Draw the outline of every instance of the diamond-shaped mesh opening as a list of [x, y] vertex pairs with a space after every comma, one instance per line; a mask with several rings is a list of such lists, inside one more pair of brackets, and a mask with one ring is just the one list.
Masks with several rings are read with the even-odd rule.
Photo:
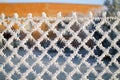
[[18, 34], [17, 34], [20, 40], [26, 39], [24, 38], [28, 35], [23, 31], [19, 31], [21, 32]]
[[72, 51], [69, 47], [65, 47], [64, 49], [64, 53], [66, 57], [68, 57], [73, 53], [73, 49]]
[[10, 24], [11, 22], [11, 21], [7, 19], [8, 20], [6, 20], [2, 23], [5, 23]]
[[81, 61], [81, 58], [76, 55], [76, 57], [75, 55], [73, 59], [72, 57], [72, 62], [77, 65], [79, 65]]
[[59, 65], [63, 65], [66, 61], [66, 58], [64, 56], [60, 55], [57, 59], [56, 61]]
[[100, 32], [96, 31], [95, 30], [93, 37], [97, 40], [101, 39], [102, 38], [102, 34]]
[[46, 23], [42, 23], [42, 25], [40, 27], [41, 30], [44, 31], [44, 32], [49, 30], [49, 28], [47, 24]]
[[109, 46], [111, 45], [110, 41], [107, 40], [109, 39], [104, 39], [102, 42], [102, 46], [105, 48], [111, 47]]
[[37, 19], [32, 20], [36, 23], [41, 22], [39, 21], [41, 20]]
[[67, 73], [71, 73], [69, 72], [73, 71], [73, 67], [69, 64], [66, 64], [65, 69], [64, 67], [64, 71]]
[[103, 71], [104, 67], [102, 67], [102, 65], [98, 63], [97, 64], [94, 68], [97, 72], [97, 73], [101, 73]]
[[94, 50], [94, 54], [98, 56], [98, 57], [102, 55], [104, 51], [97, 46]]
[[7, 47], [3, 49], [3, 52], [7, 57], [11, 55], [12, 54], [12, 50], [11, 50]]
[[19, 46], [20, 42], [19, 40], [15, 39], [14, 38], [11, 44], [13, 47], [13, 48], [17, 48]]
[[32, 34], [31, 34], [34, 39], [37, 40], [41, 37], [41, 33], [40, 35], [39, 31], [33, 31]]
[[120, 55], [117, 59], [117, 60], [120, 65]]
[[89, 39], [86, 43], [86, 45], [92, 49], [95, 45], [96, 45], [94, 40], [93, 39]]
[[25, 21], [24, 20], [20, 20], [20, 23], [23, 24], [24, 24]]
[[55, 22], [56, 21], [53, 20], [49, 21], [49, 23], [54, 24]]
[[88, 30], [90, 34], [91, 33], [95, 30], [95, 28], [96, 26], [92, 23], [90, 24], [87, 26], [86, 25], [86, 30]]
[[110, 80], [110, 79], [112, 75], [111, 73], [104, 73], [102, 76], [103, 79], [106, 80]]
[[43, 60], [41, 60], [44, 65], [48, 65], [50, 63], [51, 59], [49, 56], [45, 55], [42, 59]]
[[3, 35], [6, 40], [8, 40], [12, 37], [11, 33], [7, 31], [7, 33], [6, 31]]
[[78, 55], [79, 53], [82, 57], [86, 57], [84, 56], [88, 54], [88, 50], [83, 47], [81, 47], [78, 52]]
[[10, 73], [11, 70], [12, 72], [13, 67], [8, 63], [6, 64], [5, 65], [3, 68], [4, 69], [6, 73]]
[[113, 73], [118, 70], [118, 68], [115, 63], [112, 63], [109, 67], [110, 71]]
[[87, 62], [88, 62], [92, 65], [96, 63], [97, 62], [97, 58], [94, 56], [89, 56], [88, 60], [87, 58]]
[[52, 76], [47, 73], [45, 73], [42, 75], [42, 79], [45, 80], [49, 80], [47, 79], [52, 80], [51, 77]]
[[11, 76], [12, 80], [16, 80], [21, 78], [21, 75], [18, 73], [16, 72]]
[[110, 40], [114, 40], [117, 36], [116, 33], [112, 30], [109, 34], [109, 37], [112, 39]]
[[53, 63], [49, 68], [48, 70], [53, 74], [56, 73], [56, 72], [58, 69]]
[[57, 36], [53, 31], [49, 31], [47, 36], [50, 40], [54, 40]]
[[56, 44], [58, 46], [56, 47], [63, 48], [65, 47], [65, 42], [61, 41], [63, 40], [58, 40]]
[[87, 77], [89, 80], [95, 80], [96, 79], [96, 75], [92, 72], [91, 71]]
[[70, 28], [75, 32], [79, 30], [80, 26], [76, 21]]
[[118, 80], [120, 79], [120, 73], [118, 74], [117, 75], [116, 77], [118, 78]]
[[26, 56], [27, 51], [22, 47], [21, 46], [18, 50], [18, 54], [23, 57], [25, 54]]
[[1, 55], [0, 56], [0, 65], [4, 64], [5, 60], [5, 57]]
[[109, 51], [110, 55], [112, 55], [114, 57], [116, 53], [117, 55], [118, 51], [118, 50], [113, 47], [111, 47]]
[[120, 38], [116, 43], [119, 48], [120, 48]]
[[39, 64], [37, 64], [31, 68], [34, 70], [36, 74], [41, 73], [43, 69]]
[[2, 33], [6, 28], [3, 24], [0, 24], [0, 33]]
[[87, 37], [86, 33], [82, 30], [81, 30], [78, 35], [81, 39], [82, 41]]
[[66, 80], [66, 74], [64, 72], [60, 72], [57, 76], [57, 79], [60, 80]]
[[50, 41], [46, 39], [45, 39], [40, 42], [40, 43], [43, 48], [45, 48], [49, 47], [50, 43]]
[[101, 27], [101, 29], [105, 32], [109, 30], [110, 30], [110, 25], [106, 23], [104, 23]]
[[30, 66], [32, 66], [32, 64], [36, 61], [36, 57], [35, 59], [34, 57], [30, 55], [29, 57], [28, 55], [28, 59], [27, 57], [26, 61]]
[[53, 58], [54, 57], [57, 55], [58, 51], [52, 47], [52, 48], [49, 49], [47, 53]]
[[21, 73], [25, 73], [28, 69], [24, 64], [21, 64], [18, 69]]
[[82, 74], [83, 72], [83, 74], [87, 72], [88, 68], [86, 64], [82, 63], [79, 69]]
[[35, 42], [31, 39], [29, 39], [25, 44], [29, 49], [33, 47], [35, 44]]
[[67, 40], [69, 40], [72, 36], [72, 34], [68, 31], [66, 31], [63, 35], [63, 37]]
[[115, 27], [117, 31], [120, 31], [120, 23]]
[[0, 80], [5, 80], [6, 78], [5, 74], [4, 73], [0, 71]]
[[64, 25], [68, 25], [70, 22], [70, 20], [63, 20]]
[[107, 19], [107, 22], [112, 25], [116, 20], [112, 19]]
[[15, 55], [14, 55], [11, 60], [14, 65], [16, 65], [20, 62], [20, 58], [19, 58]]
[[27, 76], [27, 78], [26, 76], [27, 80], [35, 80], [35, 76], [36, 78], [35, 73], [34, 75], [31, 71]]
[[36, 46], [33, 50], [33, 54], [37, 57], [41, 55], [42, 53], [42, 51], [37, 47]]
[[3, 39], [1, 39], [0, 44], [0, 49], [4, 47], [6, 43], [7, 42]]
[[18, 24], [15, 23], [11, 28], [14, 32], [15, 31], [19, 30], [19, 28]]
[[75, 73], [72, 77], [73, 80], [80, 80], [81, 78], [81, 74], [79, 73]]
[[103, 62], [106, 66], [110, 63], [111, 59], [111, 57], [106, 55], [105, 55], [102, 60]]
[[75, 38], [71, 43], [71, 44], [74, 48], [78, 48], [80, 44]]
[[101, 19], [93, 19], [93, 20], [95, 24], [99, 24], [101, 21]]
[[35, 28], [34, 27], [32, 21], [28, 21], [30, 22], [26, 22], [28, 23], [24, 25], [25, 30], [29, 31], [33, 31], [31, 30]]
[[65, 29], [65, 27], [60, 21], [60, 24], [59, 22], [55, 28], [57, 29], [57, 31], [61, 31], [60, 32]]

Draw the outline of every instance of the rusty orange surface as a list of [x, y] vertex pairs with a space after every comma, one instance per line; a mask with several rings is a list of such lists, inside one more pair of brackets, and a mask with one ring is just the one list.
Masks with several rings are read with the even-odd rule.
[[14, 14], [15, 12], [19, 14], [19, 16], [23, 16], [23, 17], [27, 15], [29, 13], [31, 13], [36, 16], [40, 16], [42, 12], [46, 12], [48, 16], [56, 16], [57, 13], [61, 11], [63, 15], [67, 15], [71, 13], [72, 12], [79, 12], [85, 14], [86, 14], [91, 10], [97, 9], [103, 7], [100, 5], [93, 5], [77, 4], [61, 4], [45, 3], [18, 3], [14, 4], [16, 3], [9, 4], [5, 3], [7, 4], [2, 4], [1, 2], [0, 7], [0, 13], [5, 13], [5, 15], [9, 16], [13, 16], [13, 12]]

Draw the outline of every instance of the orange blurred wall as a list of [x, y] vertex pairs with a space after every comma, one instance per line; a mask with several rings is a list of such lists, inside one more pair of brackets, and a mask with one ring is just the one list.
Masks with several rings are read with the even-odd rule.
[[15, 3], [17, 4], [13, 3], [11, 4], [0, 4], [0, 13], [5, 13], [5, 15], [9, 16], [13, 16], [13, 12], [14, 14], [15, 12], [19, 14], [21, 16], [25, 16], [29, 13], [31, 13], [36, 16], [40, 16], [42, 12], [46, 12], [48, 16], [57, 16], [55, 15], [59, 12], [62, 12], [63, 15], [67, 15], [71, 13], [72, 12], [79, 12], [83, 14], [87, 14], [90, 10], [93, 10], [102, 8], [102, 5], [93, 5], [77, 4], [60, 4], [44, 3]]

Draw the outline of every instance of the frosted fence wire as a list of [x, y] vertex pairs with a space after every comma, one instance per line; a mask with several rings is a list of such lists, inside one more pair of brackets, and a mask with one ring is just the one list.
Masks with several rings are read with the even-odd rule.
[[68, 17], [62, 17], [60, 13], [58, 13], [57, 17], [47, 17], [45, 13], [43, 13], [41, 17], [32, 17], [32, 14], [29, 14], [28, 17], [23, 17], [19, 18], [17, 14], [14, 15], [14, 17], [7, 17], [6, 18], [4, 14], [1, 15], [0, 22], [0, 80], [120, 80], [120, 16], [116, 17], [106, 17], [104, 13], [101, 17], [95, 17], [90, 14], [90, 16], [86, 17], [78, 17], [74, 12], [72, 16]]

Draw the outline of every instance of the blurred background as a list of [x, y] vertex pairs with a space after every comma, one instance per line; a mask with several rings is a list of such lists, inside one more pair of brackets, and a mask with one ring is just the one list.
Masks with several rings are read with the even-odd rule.
[[[0, 13], [4, 13], [9, 16], [13, 16], [13, 13], [17, 12], [18, 13], [22, 16], [26, 16], [26, 14], [31, 12], [32, 14], [38, 16], [39, 14], [39, 17], [41, 12], [45, 12], [50, 16], [54, 16], [59, 12], [61, 11], [63, 14], [63, 15], [67, 16], [65, 15], [70, 15], [70, 12], [78, 12], [80, 16], [83, 15], [81, 16], [87, 15], [89, 11], [91, 11], [97, 15], [99, 15], [101, 12], [106, 11], [107, 11], [107, 15], [115, 16], [117, 11], [119, 11], [120, 9], [120, 0], [70, 0], [72, 1], [68, 0], [56, 0], [58, 1], [52, 0], [0, 0]], [[24, 12], [24, 13], [21, 12], [25, 11]], [[13, 3], [11, 4], [8, 3]], [[59, 4], [56, 4], [57, 3]]]
[[[20, 16], [25, 16], [29, 13], [31, 13], [36, 16], [41, 16], [39, 15], [43, 12], [45, 12], [50, 16], [56, 16], [57, 13], [61, 11], [63, 14], [63, 15], [67, 16], [65, 15], [69, 16], [72, 12], [78, 12], [78, 15], [81, 16], [87, 15], [89, 12], [90, 11], [97, 13], [97, 14], [104, 10], [104, 6], [103, 6], [105, 2], [105, 0], [78, 0], [80, 1], [76, 0], [70, 0], [72, 1], [66, 0], [56, 0], [58, 1], [52, 0], [0, 0], [0, 3], [3, 3], [1, 4], [0, 5], [0, 13], [4, 13], [8, 16], [13, 16], [13, 12], [14, 13], [16, 12], [20, 14]], [[8, 4], [11, 3], [13, 4]], [[24, 10], [24, 14], [23, 12]], [[59, 4], [56, 4], [57, 3]]]

